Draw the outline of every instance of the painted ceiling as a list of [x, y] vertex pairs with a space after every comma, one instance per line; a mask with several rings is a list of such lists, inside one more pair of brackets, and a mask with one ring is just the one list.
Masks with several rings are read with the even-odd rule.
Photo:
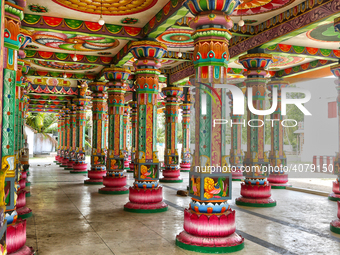
[[[78, 79], [90, 81], [96, 78], [100, 78], [102, 69], [112, 64], [127, 66], [132, 72], [134, 71], [132, 54], [128, 54], [129, 44], [133, 41], [145, 38], [152, 38], [167, 45], [169, 53], [162, 59], [162, 73], [176, 76], [176, 82], [184, 78], [177, 74], [185, 70], [188, 76], [194, 72], [191, 61], [191, 57], [193, 50], [192, 30], [188, 25], [193, 16], [182, 5], [184, 0], [32, 0], [28, 0], [24, 12], [25, 16], [22, 25], [23, 32], [32, 36], [32, 42], [25, 47], [26, 58], [31, 64], [31, 79], [46, 78], [46, 82], [55, 83], [59, 86], [66, 86], [67, 81], [73, 83]], [[228, 70], [228, 77], [235, 80], [242, 78], [243, 68], [237, 60], [247, 44], [262, 48], [265, 52], [273, 54], [273, 63], [269, 68], [271, 74], [280, 77], [286, 77], [328, 66], [337, 61], [340, 56], [340, 34], [334, 30], [333, 22], [336, 12], [313, 23], [312, 21], [319, 16], [311, 12], [320, 5], [333, 2], [329, 0], [243, 0], [231, 15], [234, 26], [230, 31], [233, 36], [229, 43], [231, 57]], [[300, 15], [306, 15], [306, 19], [299, 19], [299, 23], [288, 23]], [[292, 28], [292, 32], [284, 36], [280, 36], [280, 32]], [[106, 24], [102, 26], [97, 23], [101, 14]], [[238, 23], [241, 18], [245, 21], [245, 26], [239, 28]], [[48, 87], [41, 87], [36, 90], [51, 91]], [[284, 26], [278, 31], [274, 30], [281, 25]], [[39, 86], [47, 85], [52, 86], [43, 82]]]

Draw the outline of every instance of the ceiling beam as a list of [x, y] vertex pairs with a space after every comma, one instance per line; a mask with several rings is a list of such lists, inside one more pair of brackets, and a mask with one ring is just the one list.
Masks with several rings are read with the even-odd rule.
[[256, 26], [260, 28], [259, 32], [254, 36], [238, 42], [229, 49], [231, 61], [250, 50], [257, 47], [266, 48], [274, 44], [276, 44], [312, 29], [319, 25], [332, 21], [340, 14], [340, 2], [331, 0], [320, 0], [318, 1], [313, 1], [314, 5], [310, 5], [311, 1], [306, 1], [274, 17]]
[[56, 32], [61, 33], [68, 33], [80, 35], [89, 35], [93, 36], [95, 35], [103, 37], [113, 37], [117, 39], [137, 40], [143, 37], [142, 34], [142, 28], [109, 24], [100, 25], [96, 22], [85, 21], [73, 19], [66, 19], [62, 18], [45, 16], [29, 14], [25, 14], [24, 18], [21, 23], [21, 27], [29, 30], [42, 31]]
[[300, 57], [307, 58], [315, 58], [325, 60], [337, 61], [340, 57], [340, 50], [323, 49], [310, 47], [299, 46], [295, 46], [283, 44], [275, 44], [265, 49], [266, 53], [268, 53], [278, 55], [283, 55]]

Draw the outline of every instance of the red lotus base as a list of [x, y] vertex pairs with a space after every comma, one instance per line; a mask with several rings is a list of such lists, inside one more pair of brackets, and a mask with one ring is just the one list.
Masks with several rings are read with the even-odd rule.
[[21, 190], [25, 188], [26, 186], [26, 179], [20, 179], [19, 181], [19, 185]]
[[124, 210], [132, 212], [143, 213], [149, 213], [166, 211], [168, 209], [168, 205], [167, 204], [163, 202], [163, 198], [162, 187], [160, 186], [156, 187], [158, 188], [148, 189], [140, 189], [133, 186], [129, 188], [129, 200], [131, 201], [124, 205]]
[[242, 183], [241, 186], [241, 196], [243, 196], [236, 199], [236, 204], [239, 205], [257, 207], [271, 207], [276, 206], [276, 201], [271, 198], [271, 187], [268, 185], [253, 185]]
[[127, 172], [134, 172], [134, 164], [132, 161], [129, 165], [129, 170], [128, 168]]
[[165, 176], [158, 181], [163, 182], [175, 182], [173, 183], [183, 182], [183, 179], [180, 178], [180, 169], [174, 170], [170, 170], [164, 169], [163, 172], [163, 176]]
[[73, 166], [75, 162], [73, 160], [69, 160], [67, 164], [68, 169], [69, 168], [73, 168]]
[[233, 180], [237, 181], [236, 180], [240, 181], [238, 180], [243, 180], [244, 178], [242, 171], [240, 169], [236, 169], [235, 172], [233, 169], [232, 174], [232, 180]]
[[338, 201], [340, 201], [340, 196], [339, 183], [337, 180], [333, 182], [333, 186], [332, 189], [333, 193], [332, 193], [328, 196], [329, 200]]
[[180, 166], [180, 171], [183, 172], [190, 172], [191, 166], [191, 164], [189, 163], [181, 163]]
[[338, 209], [337, 215], [338, 219], [337, 220], [333, 220], [330, 224], [330, 230], [335, 233], [340, 234], [340, 201], [337, 201]]
[[288, 174], [270, 174], [267, 180], [268, 180], [270, 186], [275, 189], [280, 188], [292, 187], [291, 186], [293, 185], [288, 184]]
[[69, 163], [69, 159], [67, 158], [63, 158], [61, 162], [63, 165], [67, 165]]
[[76, 163], [76, 161], [73, 165], [73, 170], [70, 171], [70, 173], [87, 173], [87, 163]]
[[87, 184], [102, 184], [103, 182], [103, 178], [106, 174], [106, 171], [97, 171], [91, 170], [89, 171], [88, 172], [88, 178], [90, 179], [85, 180], [84, 183]]
[[104, 194], [126, 194], [129, 192], [127, 186], [126, 188], [127, 179], [126, 181], [127, 177], [126, 176], [118, 177], [110, 177], [107, 176], [103, 177], [103, 185], [106, 187], [99, 189], [99, 193]]
[[6, 238], [7, 250], [8, 254], [24, 255], [29, 254], [33, 254], [33, 249], [26, 246], [25, 247], [26, 239], [26, 220], [22, 220], [20, 219], [13, 225], [11, 225], [7, 226], [7, 234]]
[[230, 209], [223, 213], [218, 215], [214, 214], [210, 215], [202, 214], [197, 214], [189, 209], [185, 209], [184, 214], [184, 230], [176, 238], [176, 244], [180, 247], [185, 249], [199, 252], [214, 253], [222, 253], [240, 250], [243, 248], [244, 238], [235, 233], [236, 228], [235, 219], [235, 211], [231, 210]]

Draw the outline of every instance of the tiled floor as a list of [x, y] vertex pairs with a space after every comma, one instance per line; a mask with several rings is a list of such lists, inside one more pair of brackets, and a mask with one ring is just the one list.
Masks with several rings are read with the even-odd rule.
[[[185, 182], [178, 184], [164, 184], [164, 198], [170, 206], [168, 212], [153, 214], [136, 214], [123, 211], [123, 206], [128, 200], [128, 195], [103, 195], [98, 193], [99, 185], [84, 185], [85, 174], [72, 174], [52, 162], [52, 158], [45, 159], [32, 159], [29, 180], [31, 184], [31, 197], [27, 198], [27, 206], [33, 210], [33, 216], [27, 220], [27, 245], [35, 248], [39, 255], [70, 254], [74, 255], [139, 254], [151, 255], [182, 254], [200, 254], [175, 247], [175, 237], [183, 228], [183, 213], [182, 209], [188, 206], [190, 198], [177, 196], [176, 189], [185, 189], [188, 183], [188, 173], [182, 173]], [[245, 248], [241, 251], [233, 254], [263, 255], [268, 254], [328, 254], [340, 255], [340, 235], [335, 235], [329, 231], [329, 222], [336, 218], [337, 208], [336, 203], [328, 200], [324, 197], [287, 190], [272, 190], [272, 197], [277, 200], [277, 206], [272, 208], [255, 208], [235, 206], [234, 199], [240, 195], [239, 182], [233, 182], [233, 199], [231, 203], [236, 212], [238, 234], [245, 236]], [[128, 173], [128, 185], [133, 183], [132, 174]]]

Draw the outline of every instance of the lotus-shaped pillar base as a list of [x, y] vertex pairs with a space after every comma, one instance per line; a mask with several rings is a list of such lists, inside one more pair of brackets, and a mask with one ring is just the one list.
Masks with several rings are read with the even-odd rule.
[[183, 172], [190, 172], [191, 164], [192, 163], [181, 163], [180, 166], [180, 171]]
[[83, 182], [86, 184], [91, 184], [98, 185], [103, 183], [103, 178], [106, 174], [106, 170], [102, 171], [99, 171], [91, 170], [89, 171], [88, 172], [88, 179]]
[[229, 209], [225, 212], [219, 215], [213, 214], [208, 215], [204, 214], [197, 214], [189, 209], [185, 209], [184, 214], [184, 230], [176, 238], [176, 244], [180, 247], [184, 249], [198, 252], [211, 253], [225, 253], [238, 251], [244, 248], [244, 238], [235, 233], [236, 228], [235, 221], [235, 211]]
[[290, 187], [293, 185], [288, 184], [288, 174], [270, 174], [268, 178], [267, 179], [269, 183], [269, 184], [272, 188], [273, 189], [285, 189], [286, 187]]
[[256, 207], [271, 207], [276, 206], [276, 201], [271, 198], [271, 187], [268, 185], [254, 185], [242, 183], [241, 186], [241, 196], [243, 197], [240, 197], [235, 200], [237, 205]]
[[134, 172], [134, 163], [132, 162], [130, 162], [129, 167], [129, 169], [127, 169], [127, 172]]
[[333, 184], [332, 191], [333, 191], [328, 197], [329, 200], [336, 201], [340, 201], [340, 196], [339, 183], [337, 180], [333, 182]]
[[238, 167], [237, 169], [232, 171], [232, 181], [240, 181], [244, 180], [244, 177], [242, 172]]
[[183, 182], [183, 179], [180, 178], [180, 169], [172, 170], [174, 169], [169, 169], [165, 168], [163, 171], [163, 178], [159, 180], [160, 182], [171, 183], [179, 183]]
[[340, 234], [340, 201], [337, 201], [338, 209], [337, 215], [338, 219], [337, 220], [333, 220], [330, 224], [330, 230], [335, 233]]
[[103, 185], [106, 186], [100, 189], [99, 188], [99, 193], [102, 194], [111, 194], [113, 195], [126, 194], [130, 192], [126, 186], [126, 176], [116, 177], [110, 177], [106, 176], [104, 177], [103, 178]]
[[26, 240], [26, 220], [20, 220], [20, 219], [15, 223], [17, 224], [7, 226], [7, 239], [6, 237], [7, 250], [8, 254], [15, 255], [26, 255], [33, 254], [33, 249], [29, 247], [25, 246]]
[[163, 187], [159, 186], [157, 188], [147, 189], [143, 189], [134, 187], [130, 187], [129, 190], [129, 200], [131, 201], [124, 205], [124, 210], [126, 211], [140, 213], [155, 213], [160, 212], [167, 211], [168, 207], [168, 205], [167, 204], [163, 202], [163, 197], [162, 188]]
[[87, 173], [87, 163], [75, 162], [73, 165], [73, 170], [70, 171], [70, 173]]

